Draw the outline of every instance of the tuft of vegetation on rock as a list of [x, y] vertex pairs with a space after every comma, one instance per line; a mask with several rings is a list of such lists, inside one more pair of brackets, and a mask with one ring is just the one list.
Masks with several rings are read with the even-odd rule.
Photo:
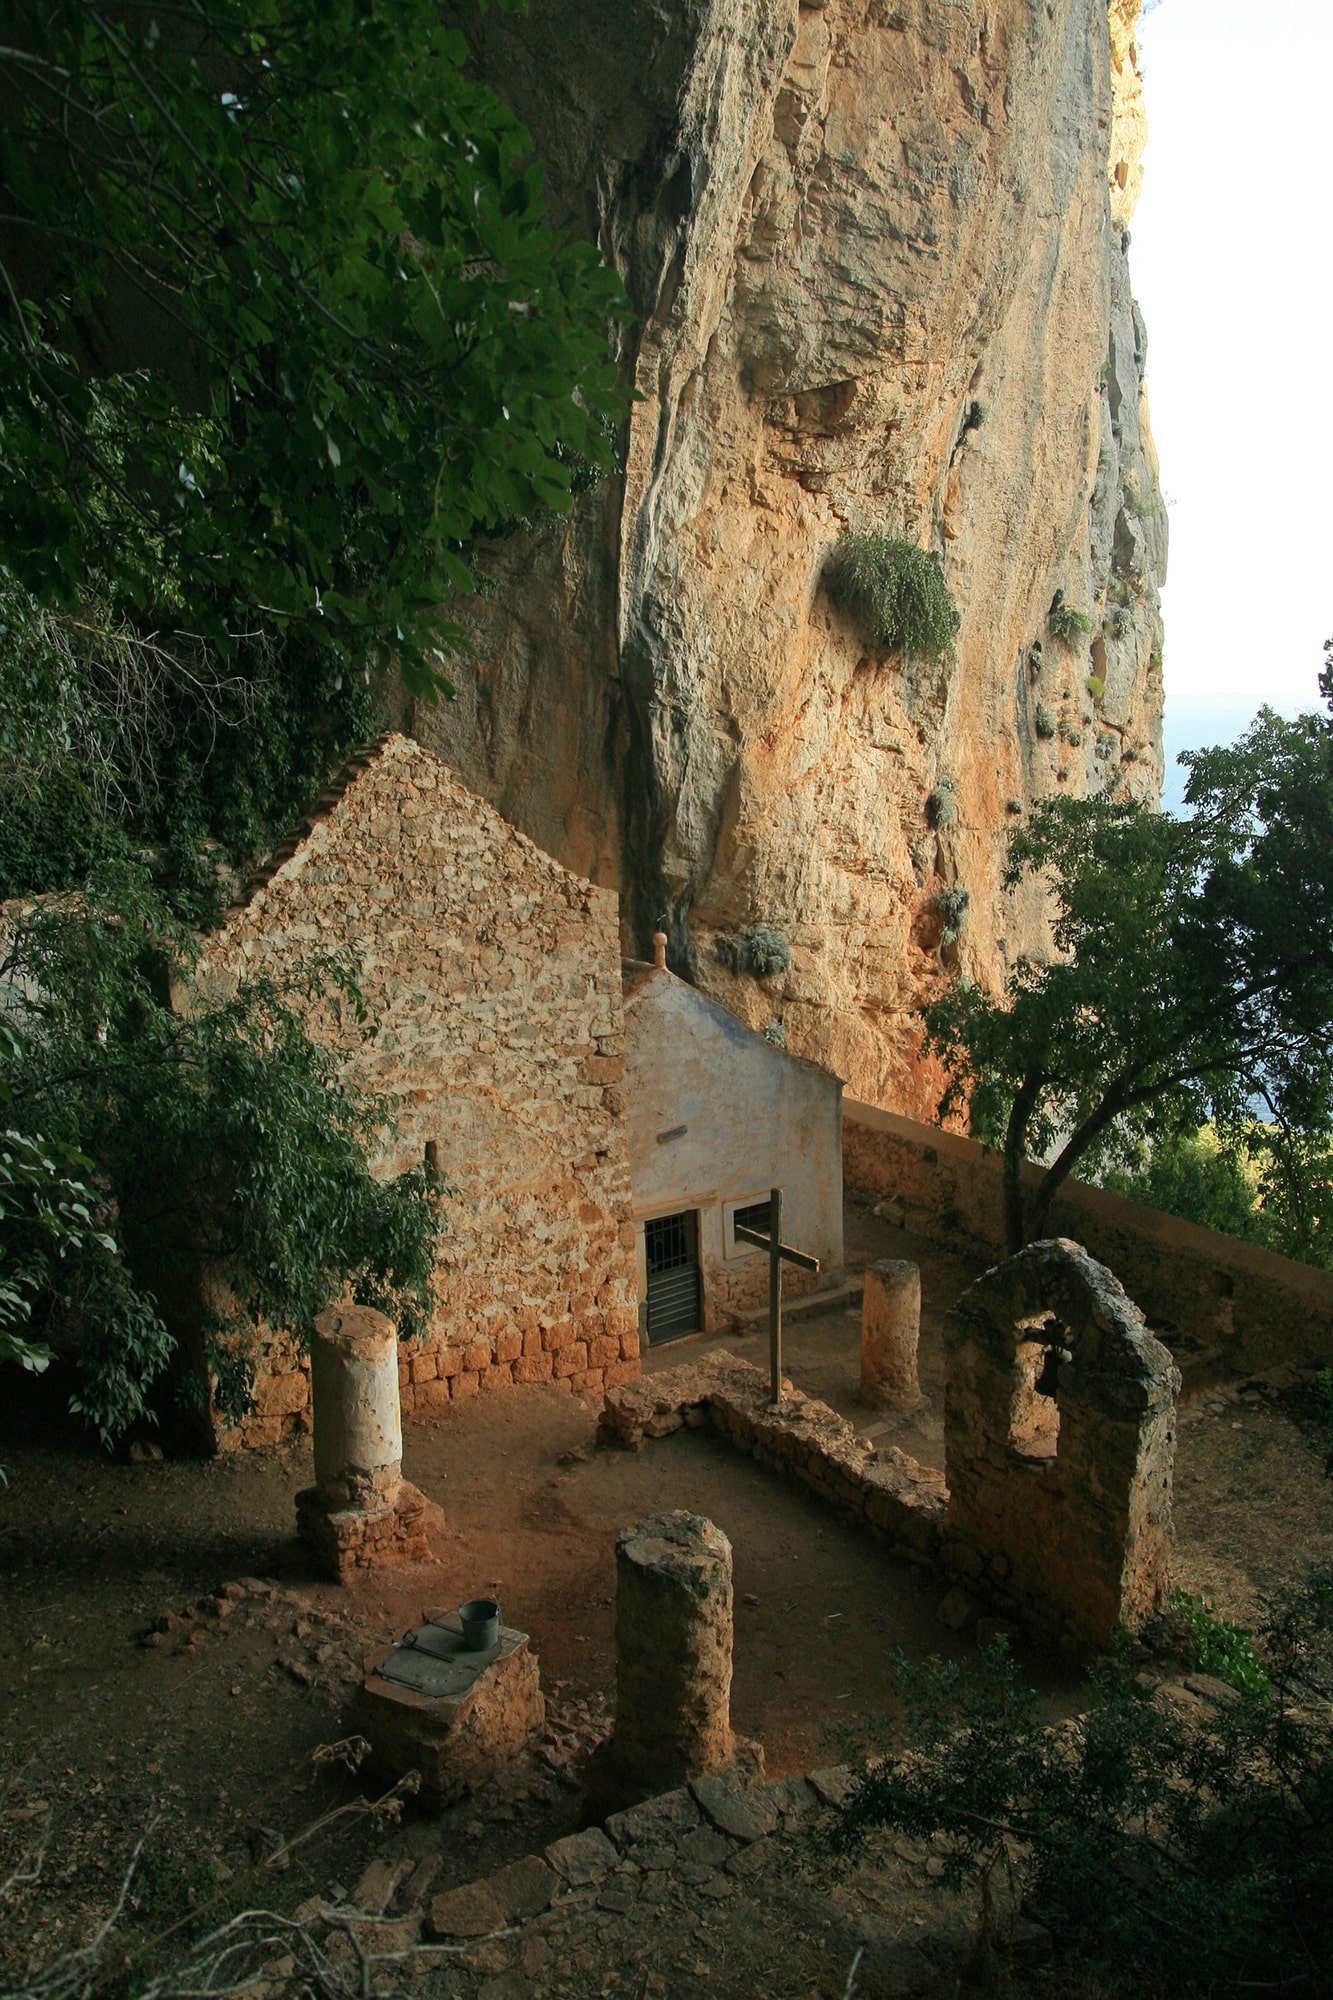
[[831, 600], [853, 620], [868, 643], [903, 653], [906, 657], [933, 662], [949, 651], [959, 618], [938, 559], [905, 539], [874, 532], [849, 532], [843, 535], [830, 559], [826, 574]]
[[791, 962], [790, 944], [784, 933], [772, 927], [755, 925], [730, 934], [719, 936], [715, 943], [716, 956], [732, 972], [762, 978], [772, 976], [787, 970]]
[[943, 919], [939, 941], [943, 948], [957, 943], [962, 933], [970, 900], [969, 892], [960, 886], [939, 892], [931, 901], [931, 910]]
[[1034, 716], [1034, 727], [1036, 735], [1043, 740], [1051, 740], [1057, 735], [1057, 723], [1055, 715], [1046, 704], [1038, 704]]
[[1092, 630], [1092, 622], [1087, 613], [1065, 602], [1063, 592], [1057, 591], [1050, 607], [1047, 623], [1051, 636], [1063, 645], [1071, 646]]
[[934, 830], [941, 830], [951, 825], [956, 817], [957, 810], [955, 792], [955, 782], [952, 777], [946, 776], [939, 779], [933, 789], [927, 796], [925, 804], [925, 815], [928, 823]]

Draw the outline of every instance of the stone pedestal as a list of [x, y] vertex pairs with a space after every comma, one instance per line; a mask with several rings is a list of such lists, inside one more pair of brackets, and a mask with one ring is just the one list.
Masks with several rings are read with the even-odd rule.
[[904, 1413], [916, 1408], [921, 1401], [918, 1373], [918, 1350], [920, 1319], [920, 1274], [917, 1265], [900, 1260], [885, 1260], [869, 1264], [864, 1273], [861, 1332], [861, 1376], [858, 1397], [859, 1404]]
[[680, 1510], [647, 1517], [618, 1536], [616, 1622], [617, 1687], [615, 1727], [609, 1759], [620, 1781], [642, 1794], [669, 1789], [726, 1765], [734, 1753], [729, 1706], [732, 1666], [733, 1600], [731, 1546], [725, 1534], [705, 1518]]
[[443, 1519], [437, 1507], [401, 1477], [402, 1442], [396, 1328], [386, 1316], [368, 1307], [342, 1306], [318, 1316], [311, 1343], [315, 1486], [296, 1495], [298, 1532], [323, 1571], [344, 1582], [358, 1569], [429, 1559], [429, 1534]]
[[400, 1640], [367, 1661], [364, 1679], [342, 1716], [342, 1734], [365, 1736], [370, 1746], [364, 1770], [374, 1778], [392, 1781], [413, 1769], [421, 1774], [421, 1796], [432, 1805], [447, 1804], [484, 1781], [524, 1746], [546, 1719], [537, 1662], [525, 1633], [502, 1627], [496, 1645], [476, 1654], [465, 1647], [460, 1620], [452, 1613], [437, 1610]]

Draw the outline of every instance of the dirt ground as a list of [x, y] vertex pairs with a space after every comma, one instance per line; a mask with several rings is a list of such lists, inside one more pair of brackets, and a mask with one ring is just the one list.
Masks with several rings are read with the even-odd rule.
[[[912, 1571], [704, 1431], [682, 1431], [635, 1454], [595, 1448], [593, 1404], [547, 1386], [478, 1397], [407, 1429], [404, 1470], [446, 1513], [435, 1562], [344, 1589], [314, 1578], [294, 1537], [294, 1492], [312, 1479], [308, 1446], [207, 1462], [116, 1462], [68, 1442], [0, 1441], [10, 1477], [0, 1502], [0, 1884], [46, 1838], [40, 1879], [12, 1886], [0, 1956], [78, 1941], [108, 1907], [136, 1842], [147, 1842], [133, 1898], [140, 1915], [244, 1874], [248, 1862], [318, 1815], [360, 1797], [355, 1781], [311, 1754], [337, 1737], [339, 1711], [365, 1654], [429, 1610], [487, 1590], [536, 1645], [551, 1715], [542, 1742], [491, 1791], [439, 1816], [408, 1808], [405, 1851], [432, 1857], [442, 1883], [467, 1881], [579, 1824], [578, 1765], [607, 1726], [612, 1689], [613, 1547], [616, 1530], [649, 1511], [682, 1505], [718, 1521], [735, 1548], [735, 1726], [763, 1743], [770, 1777], [835, 1761], [837, 1736], [891, 1710], [893, 1653], [968, 1656], [975, 1641], [938, 1623], [942, 1583]], [[1252, 1618], [1261, 1595], [1333, 1555], [1333, 1482], [1324, 1481], [1310, 1414], [1296, 1393], [1276, 1402], [1240, 1385], [1195, 1399], [1182, 1410], [1176, 1473], [1177, 1580], [1232, 1617]], [[848, 1234], [853, 1256], [906, 1255], [923, 1265], [922, 1408], [910, 1421], [862, 1427], [938, 1464], [942, 1448], [940, 1320], [972, 1269], [853, 1210]], [[796, 1382], [854, 1418], [859, 1319], [845, 1310], [790, 1327], [786, 1363]], [[288, 1893], [351, 1891], [379, 1833], [354, 1820], [290, 1863]], [[1056, 1713], [1078, 1700], [1068, 1678], [1020, 1645], [1020, 1662]], [[761, 1362], [766, 1341], [758, 1332], [725, 1343]], [[684, 1357], [680, 1347], [651, 1355], [654, 1369]]]

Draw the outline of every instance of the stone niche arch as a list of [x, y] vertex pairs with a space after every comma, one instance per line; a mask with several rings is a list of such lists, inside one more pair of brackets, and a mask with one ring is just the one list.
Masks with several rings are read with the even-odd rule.
[[946, 1318], [946, 1470], [949, 1493], [945, 1557], [951, 1571], [1017, 1612], [1024, 1624], [1050, 1642], [1081, 1652], [1107, 1647], [1120, 1624], [1133, 1631], [1162, 1604], [1169, 1585], [1176, 1399], [1181, 1379], [1167, 1350], [1154, 1336], [1112, 1272], [1070, 1240], [1038, 1241], [983, 1275], [962, 1294]]

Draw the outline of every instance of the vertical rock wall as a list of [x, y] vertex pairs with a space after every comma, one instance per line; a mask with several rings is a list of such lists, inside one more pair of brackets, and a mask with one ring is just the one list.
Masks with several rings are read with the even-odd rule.
[[[539, 0], [528, 19], [465, 16], [481, 66], [531, 125], [563, 220], [594, 237], [622, 272], [637, 315], [623, 358], [639, 395], [625, 434], [625, 475], [581, 497], [568, 519], [498, 541], [484, 557], [495, 588], [471, 613], [480, 652], [457, 704], [416, 714], [412, 725], [512, 819], [570, 866], [621, 890], [627, 942], [641, 951], [659, 922], [670, 934], [672, 962], [757, 1027], [780, 1017], [790, 1048], [834, 1067], [860, 1097], [917, 1114], [933, 1111], [936, 1080], [917, 1054], [915, 1008], [951, 970], [996, 982], [1008, 957], [1041, 941], [1041, 904], [1000, 889], [1006, 833], [1035, 797], [1116, 787], [1154, 798], [1160, 786], [1162, 508], [1143, 399], [1144, 331], [1129, 290], [1125, 232], [1143, 139], [1133, 42], [1135, 1], [1077, 0], [693, 0]], [[829, 556], [847, 528], [900, 534], [939, 554], [961, 618], [950, 659], [928, 668], [866, 645], [823, 588]], [[726, 973], [713, 948], [717, 935], [756, 921], [785, 931], [791, 968], [764, 981]], [[1064, 645], [1047, 628], [1057, 591], [1092, 627]], [[949, 779], [953, 813], [932, 826], [925, 801]]]

